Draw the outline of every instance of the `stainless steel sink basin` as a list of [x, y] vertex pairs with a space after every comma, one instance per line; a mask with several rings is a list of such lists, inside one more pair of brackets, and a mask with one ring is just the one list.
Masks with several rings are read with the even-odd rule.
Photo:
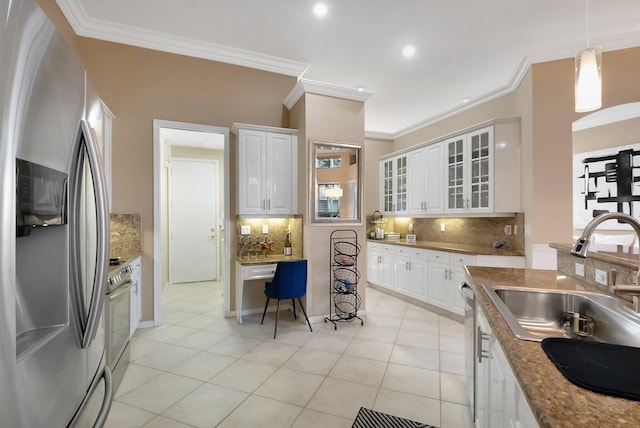
[[548, 337], [576, 337], [586, 340], [640, 347], [640, 316], [632, 313], [624, 306], [624, 302], [615, 297], [603, 294], [577, 291], [547, 290], [535, 290], [524, 288], [483, 285], [484, 289], [503, 317], [516, 337], [525, 340], [539, 341]]

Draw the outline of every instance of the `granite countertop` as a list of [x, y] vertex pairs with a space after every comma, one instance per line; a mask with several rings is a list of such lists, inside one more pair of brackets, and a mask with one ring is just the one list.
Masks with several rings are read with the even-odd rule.
[[524, 269], [494, 268], [466, 266], [467, 275], [475, 291], [476, 301], [486, 317], [496, 338], [500, 344], [527, 399], [541, 427], [562, 427], [637, 426], [640, 419], [640, 402], [599, 394], [577, 386], [565, 378], [548, 358], [539, 343], [517, 339], [483, 289], [482, 284], [488, 284], [504, 286], [519, 286], [542, 289], [584, 290], [595, 291], [593, 287], [569, 277], [558, 276], [556, 271]]
[[[639, 264], [640, 256], [640, 250], [638, 247], [634, 247], [618, 245], [590, 244], [588, 251], [588, 257], [606, 262], [622, 265], [631, 269], [637, 269]], [[548, 245], [558, 251], [566, 251], [567, 253], [572, 250], [574, 244], [562, 243], [553, 243]]]
[[379, 240], [373, 239], [367, 239], [368, 242], [380, 243], [420, 248], [438, 250], [463, 254], [482, 255], [515, 256], [524, 256], [523, 251], [518, 251], [508, 248], [495, 249], [490, 245], [485, 246], [451, 243], [435, 241], [421, 241], [419, 240], [414, 243], [407, 243], [405, 239], [383, 239]]
[[267, 255], [266, 257], [261, 256], [254, 258], [237, 258], [236, 260], [240, 265], [244, 266], [248, 265], [267, 264], [273, 264], [279, 261], [294, 260], [300, 260], [301, 257], [294, 255], [290, 256], [286, 256], [282, 254], [275, 254], [271, 255]]

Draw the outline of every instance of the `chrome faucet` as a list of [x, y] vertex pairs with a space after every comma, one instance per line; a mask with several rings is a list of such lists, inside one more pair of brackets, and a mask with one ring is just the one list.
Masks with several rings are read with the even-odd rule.
[[[616, 212], [607, 212], [596, 217], [588, 223], [583, 232], [574, 245], [569, 254], [577, 257], [586, 258], [591, 236], [598, 225], [605, 221], [615, 219], [628, 224], [633, 228], [636, 233], [638, 241], [640, 238], [640, 222], [633, 217], [624, 213]], [[634, 311], [640, 313], [640, 265], [636, 277], [636, 284], [615, 284], [615, 275], [613, 276], [610, 289], [614, 292], [631, 295]]]

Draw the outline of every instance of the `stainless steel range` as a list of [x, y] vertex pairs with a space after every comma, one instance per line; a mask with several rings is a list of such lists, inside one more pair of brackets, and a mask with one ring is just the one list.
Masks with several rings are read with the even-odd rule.
[[133, 267], [129, 264], [125, 264], [111, 270], [108, 276], [108, 285], [105, 311], [106, 317], [106, 362], [113, 375], [114, 392], [119, 385], [129, 363], [130, 357], [129, 343], [130, 339], [130, 321], [132, 282], [132, 275]]

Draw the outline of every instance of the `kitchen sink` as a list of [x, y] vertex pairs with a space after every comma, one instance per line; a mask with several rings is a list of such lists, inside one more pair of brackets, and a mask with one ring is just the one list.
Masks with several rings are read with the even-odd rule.
[[513, 287], [484, 285], [484, 289], [501, 314], [516, 337], [525, 340], [540, 341], [545, 338], [552, 337], [578, 338], [585, 340], [640, 347], [640, 315], [631, 312], [621, 299], [605, 294], [583, 291], [545, 290]]

